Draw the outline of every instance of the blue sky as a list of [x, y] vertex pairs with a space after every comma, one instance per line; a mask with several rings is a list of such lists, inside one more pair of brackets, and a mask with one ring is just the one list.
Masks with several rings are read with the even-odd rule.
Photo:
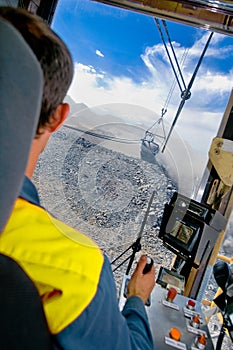
[[[150, 127], [159, 115], [165, 102], [174, 78], [155, 23], [152, 17], [86, 0], [59, 0], [57, 9], [52, 28], [64, 39], [71, 51], [75, 62], [75, 78], [68, 94], [77, 102], [84, 103], [89, 107], [102, 106], [108, 106], [108, 111], [112, 113], [120, 113], [115, 104], [132, 105], [146, 108], [150, 111], [140, 116], [134, 113], [120, 116], [128, 122]], [[233, 78], [232, 56], [233, 48], [233, 38], [215, 33], [192, 89], [192, 97], [185, 105], [176, 127], [177, 132], [198, 152], [207, 155], [211, 139], [215, 136], [231, 91]], [[173, 42], [178, 59], [182, 59], [183, 53], [188, 52], [182, 70], [187, 85], [207, 39], [209, 33], [198, 28], [190, 27], [172, 22], [167, 22], [170, 35]], [[180, 92], [176, 86], [166, 114], [166, 120], [168, 127], [173, 119], [180, 101]]]

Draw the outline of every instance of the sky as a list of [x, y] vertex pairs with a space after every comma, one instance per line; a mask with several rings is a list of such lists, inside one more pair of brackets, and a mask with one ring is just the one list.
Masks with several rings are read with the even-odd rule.
[[[75, 75], [68, 95], [77, 103], [83, 103], [92, 108], [97, 108], [104, 113], [111, 113], [121, 118], [127, 123], [144, 126], [149, 129], [159, 117], [168, 97], [169, 92], [174, 81], [174, 76], [153, 17], [87, 0], [59, 0], [52, 27], [66, 42], [72, 54], [75, 64]], [[233, 73], [232, 60], [233, 38], [215, 32], [197, 75], [191, 91], [191, 98], [186, 102], [175, 128], [175, 134], [187, 142], [194, 151], [206, 158], [212, 139], [216, 134], [232, 89]], [[210, 32], [201, 29], [166, 21], [168, 29], [179, 62], [182, 62], [182, 73], [187, 86], [190, 80]], [[175, 88], [167, 108], [167, 112], [164, 117], [165, 128], [168, 132], [181, 100], [180, 91], [176, 83]], [[135, 113], [136, 108], [139, 112]]]

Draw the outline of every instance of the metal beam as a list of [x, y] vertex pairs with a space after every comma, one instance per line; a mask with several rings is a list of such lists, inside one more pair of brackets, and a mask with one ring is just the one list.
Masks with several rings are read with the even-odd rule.
[[211, 31], [218, 32], [228, 35], [233, 35], [233, 5], [232, 1], [210, 0], [197, 0], [193, 1], [187, 0], [172, 1], [162, 0], [94, 0], [96, 1], [134, 11], [139, 12], [159, 18], [181, 23], [188, 25], [195, 26], [207, 29]]

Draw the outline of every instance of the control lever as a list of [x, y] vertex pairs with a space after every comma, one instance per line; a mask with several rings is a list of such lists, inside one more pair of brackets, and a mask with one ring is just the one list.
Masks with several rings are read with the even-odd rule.
[[[147, 262], [145, 268], [143, 270], [143, 274], [144, 274], [148, 273], [151, 269], [154, 263], [153, 259], [149, 257], [147, 257]], [[147, 300], [145, 305], [148, 306], [152, 305], [151, 304], [151, 297], [149, 296], [148, 300]]]
[[145, 268], [143, 270], [143, 274], [144, 274], [148, 273], [151, 269], [153, 265], [154, 262], [152, 258], [148, 257], [147, 258], [147, 262]]

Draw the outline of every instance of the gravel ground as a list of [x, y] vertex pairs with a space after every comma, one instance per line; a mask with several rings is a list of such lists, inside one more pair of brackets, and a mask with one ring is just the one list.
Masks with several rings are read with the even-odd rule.
[[[174, 255], [163, 246], [161, 241], [158, 237], [159, 227], [163, 212], [164, 204], [169, 201], [176, 189], [172, 181], [168, 178], [159, 164], [153, 164], [113, 151], [95, 143], [90, 136], [79, 134], [75, 131], [63, 127], [51, 139], [48, 146], [39, 161], [34, 178], [34, 182], [39, 190], [42, 203], [51, 213], [71, 226], [84, 232], [94, 239], [107, 254], [111, 261], [117, 257], [133, 243], [138, 236], [152, 192], [156, 191], [141, 241], [142, 247], [141, 252], [145, 252], [154, 259], [158, 273], [160, 266], [170, 268]], [[214, 316], [209, 324], [214, 344], [220, 327], [218, 319]], [[113, 273], [119, 290], [127, 264], [125, 264]], [[215, 294], [217, 287], [212, 277], [206, 292], [206, 297], [210, 300]], [[222, 349], [227, 350], [233, 349], [232, 345], [226, 336]]]
[[[120, 251], [134, 242], [139, 232], [151, 194], [155, 190], [155, 195], [146, 227], [142, 239], [143, 250], [147, 250], [148, 254], [155, 256], [156, 263], [161, 264], [165, 255], [168, 266], [174, 256], [164, 248], [157, 236], [165, 202], [168, 202], [175, 190], [175, 187], [171, 180], [166, 177], [161, 167], [157, 164], [153, 164], [112, 151], [81, 137], [77, 137], [77, 132], [64, 128], [55, 134], [41, 158], [35, 173], [34, 179], [44, 206], [58, 218], [92, 237], [108, 255], [111, 260], [118, 256]], [[162, 253], [163, 257], [157, 256], [158, 250]]]

